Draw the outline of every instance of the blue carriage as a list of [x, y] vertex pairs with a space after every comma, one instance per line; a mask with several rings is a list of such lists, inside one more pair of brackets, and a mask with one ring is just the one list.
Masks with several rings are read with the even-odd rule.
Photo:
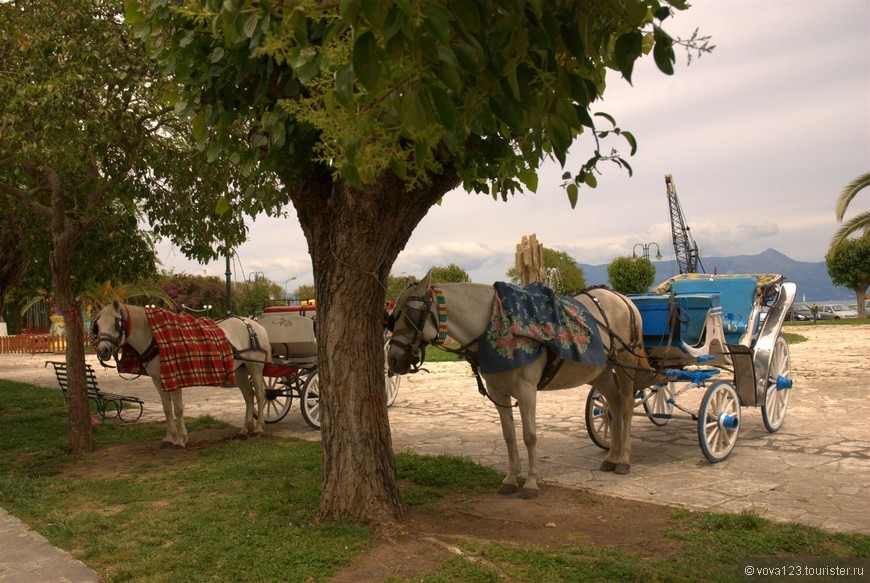
[[[644, 411], [635, 415], [646, 417], [656, 425], [664, 425], [674, 418], [687, 418], [697, 423], [699, 443], [705, 458], [715, 463], [726, 459], [733, 450], [741, 424], [741, 407], [760, 407], [764, 424], [769, 432], [779, 431], [785, 416], [792, 382], [788, 345], [780, 331], [796, 295], [796, 285], [777, 274], [722, 275], [682, 274], [665, 281], [648, 293], [629, 296], [641, 312], [643, 323], [643, 341], [654, 369], [662, 372], [662, 382], [637, 393], [634, 405]], [[609, 447], [610, 422], [607, 404], [600, 394], [591, 389], [586, 404], [587, 431], [595, 444], [605, 449]], [[681, 405], [679, 398], [695, 387], [705, 389], [697, 412]]]

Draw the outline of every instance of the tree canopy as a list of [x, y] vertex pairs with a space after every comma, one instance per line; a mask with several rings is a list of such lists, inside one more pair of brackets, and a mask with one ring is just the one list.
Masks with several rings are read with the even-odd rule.
[[548, 158], [564, 163], [578, 136], [589, 134], [592, 153], [581, 167], [564, 170], [563, 178], [569, 202], [575, 206], [580, 186], [596, 186], [599, 163], [611, 161], [631, 171], [629, 165], [606, 141], [615, 135], [633, 153], [636, 140], [609, 115], [595, 109], [606, 88], [608, 70], [617, 71], [630, 82], [635, 62], [650, 52], [662, 72], [673, 73], [675, 41], [661, 26], [673, 11], [688, 8], [684, 0], [607, 0], [591, 3], [568, 0], [359, 0], [278, 2], [251, 0], [197, 3], [127, 1], [127, 21], [164, 72], [176, 81], [167, 95], [178, 114], [190, 120], [196, 142], [210, 158], [230, 161], [244, 177], [257, 177], [265, 183], [276, 174], [283, 190], [278, 195], [237, 188], [237, 198], [223, 197], [214, 204], [217, 212], [276, 207], [291, 201], [308, 244], [314, 270], [318, 325], [318, 362], [323, 453], [322, 496], [318, 518], [378, 523], [399, 520], [404, 511], [396, 479], [384, 389], [382, 319], [391, 266], [430, 207], [456, 186], [504, 199], [521, 190], [537, 191], [537, 171]]
[[616, 257], [607, 268], [609, 282], [614, 289], [623, 293], [642, 293], [647, 292], [654, 282], [656, 272], [655, 267], [649, 259], [644, 257]]
[[866, 318], [866, 312], [865, 297], [870, 286], [870, 236], [863, 236], [858, 238], [846, 239], [841, 242], [835, 254], [832, 249], [826, 256], [826, 264], [828, 273], [834, 285], [842, 286], [855, 291], [857, 300], [858, 318]]
[[[280, 165], [293, 168], [300, 179], [311, 164], [325, 166], [359, 190], [389, 170], [411, 187], [427, 183], [450, 166], [465, 189], [505, 197], [524, 188], [535, 192], [540, 162], [553, 157], [564, 165], [574, 139], [589, 130], [597, 130], [594, 154], [581, 168], [564, 176], [571, 205], [576, 203], [578, 185], [596, 185], [595, 169], [601, 160], [612, 160], [630, 170], [625, 160], [599, 142], [611, 134], [623, 136], [632, 154], [636, 146], [633, 135], [616, 127], [613, 117], [591, 109], [605, 91], [607, 69], [618, 70], [630, 83], [635, 61], [650, 50], [662, 72], [673, 74], [675, 40], [659, 25], [675, 10], [687, 9], [684, 0], [582, 3], [568, 0], [538, 1], [345, 0], [329, 3], [312, 0], [288, 3], [246, 1], [199, 5], [152, 4], [148, 11], [138, 2], [127, 2], [127, 19], [167, 72], [173, 74], [182, 89], [173, 95], [178, 113], [190, 116], [198, 141], [216, 157], [222, 147], [246, 174]], [[277, 150], [287, 154], [273, 159], [263, 153]]]

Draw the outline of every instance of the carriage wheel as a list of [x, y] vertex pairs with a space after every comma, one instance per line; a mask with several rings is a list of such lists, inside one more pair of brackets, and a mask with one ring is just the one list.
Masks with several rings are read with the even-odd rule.
[[674, 406], [672, 398], [673, 392], [670, 385], [660, 385], [652, 387], [648, 387], [643, 390], [643, 407], [647, 416], [652, 423], [658, 426], [663, 426], [667, 424], [672, 417]]
[[290, 409], [292, 404], [292, 391], [287, 387], [288, 381], [292, 382], [292, 378], [270, 377], [265, 377], [266, 383], [266, 401], [264, 407], [264, 421], [271, 424], [280, 421], [286, 416]]
[[317, 372], [313, 372], [306, 382], [302, 392], [301, 403], [301, 410], [304, 420], [313, 428], [320, 429], [321, 413], [319, 398], [319, 381]]
[[587, 432], [595, 445], [605, 450], [610, 449], [612, 424], [612, 419], [606, 399], [597, 391], [591, 387], [587, 397], [585, 414], [586, 426]]
[[388, 369], [385, 373], [386, 403], [387, 407], [390, 407], [396, 401], [401, 380], [401, 375], [392, 373]]
[[699, 442], [703, 453], [707, 459], [713, 463], [721, 462], [729, 456], [736, 443], [740, 422], [740, 405], [738, 396], [733, 385], [727, 381], [719, 381], [712, 385], [705, 393], [699, 410], [698, 427]]
[[765, 390], [763, 402], [761, 406], [763, 422], [767, 430], [772, 433], [777, 432], [781, 427], [785, 417], [790, 393], [792, 388], [790, 359], [788, 345], [784, 337], [779, 336], [776, 341], [772, 352], [768, 377], [768, 384]]
[[385, 381], [386, 395], [386, 404], [389, 408], [396, 400], [401, 379], [401, 375], [391, 372], [389, 368], [388, 358], [389, 348], [389, 340], [385, 343], [384, 350]]

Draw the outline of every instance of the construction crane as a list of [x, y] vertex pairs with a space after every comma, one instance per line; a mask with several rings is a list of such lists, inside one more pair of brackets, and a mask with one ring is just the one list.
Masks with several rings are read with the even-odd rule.
[[680, 274], [691, 273], [697, 273], [700, 266], [701, 272], [705, 272], [699, 257], [698, 247], [691, 235], [690, 229], [687, 224], [677, 196], [676, 189], [670, 174], [665, 174], [666, 188], [670, 212], [670, 222], [675, 255]]

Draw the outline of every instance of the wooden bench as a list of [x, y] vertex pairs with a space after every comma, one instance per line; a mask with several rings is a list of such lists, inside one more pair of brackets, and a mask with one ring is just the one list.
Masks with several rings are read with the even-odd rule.
[[[135, 422], [142, 416], [144, 409], [144, 402], [136, 397], [104, 392], [99, 388], [94, 370], [91, 365], [86, 363], [86, 380], [88, 392], [88, 398], [93, 401], [100, 416], [104, 419], [117, 418], [124, 422]], [[66, 362], [46, 361], [45, 366], [52, 365], [54, 369], [58, 383], [66, 399], [67, 398], [68, 378]]]

